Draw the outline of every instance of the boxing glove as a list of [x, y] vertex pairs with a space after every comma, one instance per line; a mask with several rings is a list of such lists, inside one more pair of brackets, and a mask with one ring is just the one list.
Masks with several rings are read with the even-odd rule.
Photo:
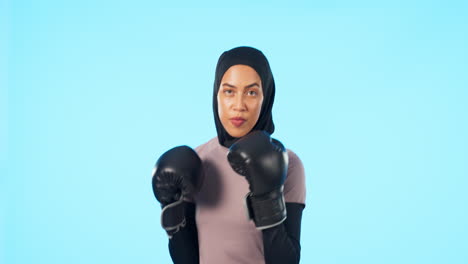
[[156, 198], [161, 204], [162, 208], [161, 217], [161, 224], [168, 234], [170, 238], [185, 225], [185, 205], [184, 198], [193, 196], [198, 191], [202, 181], [201, 176], [201, 169], [202, 167], [200, 158], [194, 150], [187, 146], [178, 146], [167, 151], [158, 159], [153, 170], [152, 183], [153, 191]]
[[280, 141], [271, 138], [269, 134], [263, 131], [255, 131], [246, 135], [233, 144], [229, 149], [227, 157], [229, 163], [235, 172], [245, 177], [249, 184], [250, 191], [246, 197], [246, 203], [248, 215], [255, 223], [257, 229], [266, 229], [281, 224], [286, 218], [286, 210], [283, 192], [283, 186], [287, 175], [288, 161], [288, 156], [284, 147]]

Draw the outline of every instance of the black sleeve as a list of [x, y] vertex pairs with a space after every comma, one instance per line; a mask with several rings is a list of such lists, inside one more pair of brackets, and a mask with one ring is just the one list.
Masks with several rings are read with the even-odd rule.
[[199, 264], [199, 256], [198, 237], [195, 219], [195, 203], [186, 202], [185, 214], [186, 220], [186, 225], [173, 236], [169, 241], [169, 251], [174, 264]]
[[266, 264], [292, 264], [299, 263], [300, 259], [300, 252], [301, 248], [300, 243], [300, 236], [301, 228], [302, 212], [305, 207], [305, 204], [293, 203], [286, 203], [287, 219], [280, 225], [270, 228], [262, 230], [263, 235], [264, 255]]

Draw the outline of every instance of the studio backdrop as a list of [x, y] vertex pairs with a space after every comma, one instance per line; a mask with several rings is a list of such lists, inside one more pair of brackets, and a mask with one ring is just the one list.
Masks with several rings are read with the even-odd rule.
[[242, 45], [252, 46], [262, 50], [269, 60], [276, 81], [276, 95], [273, 111], [276, 132], [272, 135], [300, 157], [305, 167], [307, 196], [302, 224], [301, 263], [333, 264], [400, 263], [444, 263], [459, 264], [468, 262], [468, 196], [466, 192], [468, 180], [468, 7], [465, 1], [390, 1], [378, 4], [373, 1], [253, 1], [209, 2], [177, 1], [173, 3], [158, 1], [37, 1], [19, 0], [0, 3], [1, 42], [0, 86], [1, 148], [1, 190], [0, 263], [170, 263], [166, 234], [160, 224], [161, 209], [151, 190], [151, 172], [158, 156], [176, 145], [197, 146], [216, 136], [211, 100], [216, 62], [223, 51]]

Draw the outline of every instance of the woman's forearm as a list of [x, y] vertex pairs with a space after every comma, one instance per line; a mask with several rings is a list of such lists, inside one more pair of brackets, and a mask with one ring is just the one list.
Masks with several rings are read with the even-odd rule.
[[186, 225], [177, 232], [173, 236], [169, 241], [169, 251], [174, 264], [195, 264], [199, 263], [199, 257], [198, 236], [195, 219], [195, 204], [186, 202]]
[[267, 264], [292, 264], [299, 263], [300, 259], [300, 253], [301, 249], [300, 242], [300, 235], [302, 212], [305, 206], [303, 204], [293, 203], [286, 203], [287, 213], [287, 219], [281, 224], [277, 226], [263, 230], [263, 238], [265, 262]]

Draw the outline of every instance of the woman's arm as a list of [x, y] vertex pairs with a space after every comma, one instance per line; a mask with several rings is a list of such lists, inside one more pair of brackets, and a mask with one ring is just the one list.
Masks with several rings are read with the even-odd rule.
[[188, 146], [183, 145], [171, 149], [165, 152], [157, 161], [153, 170], [152, 183], [153, 191], [156, 198], [161, 204], [162, 209], [161, 214], [161, 223], [169, 237], [169, 250], [174, 263], [178, 264], [187, 263], [198, 263], [198, 239], [195, 221], [195, 204], [185, 201], [186, 198], [192, 197], [198, 186], [201, 180], [202, 166], [202, 161], [196, 152]]
[[169, 241], [169, 251], [174, 264], [199, 264], [199, 257], [198, 236], [195, 219], [195, 204], [190, 202], [185, 202], [185, 213], [186, 225], [177, 232], [173, 236]]
[[263, 238], [265, 260], [266, 264], [292, 264], [299, 263], [300, 259], [300, 252], [301, 248], [300, 243], [300, 236], [301, 228], [302, 212], [305, 206], [304, 204], [296, 203], [286, 203], [287, 219], [281, 224], [274, 227], [262, 230]]

